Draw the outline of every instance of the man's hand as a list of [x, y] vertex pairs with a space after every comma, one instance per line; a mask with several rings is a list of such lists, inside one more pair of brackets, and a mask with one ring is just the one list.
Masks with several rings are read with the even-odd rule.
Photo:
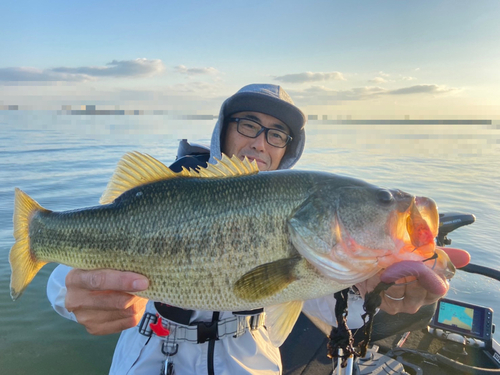
[[88, 271], [73, 268], [66, 277], [67, 294], [65, 300], [65, 306], [67, 310], [74, 313], [77, 320], [80, 324], [84, 325], [89, 333], [95, 335], [103, 335], [117, 333], [137, 325], [143, 316], [148, 300], [129, 293], [146, 290], [149, 284], [148, 279], [144, 276], [139, 274], [105, 269]]
[[[399, 313], [405, 313], [414, 314], [424, 305], [432, 304], [443, 296], [428, 292], [414, 277], [410, 276], [397, 281], [396, 285], [389, 288], [386, 291], [381, 293], [382, 301], [380, 309], [392, 315]], [[379, 275], [376, 276], [356, 285], [362, 296], [371, 291], [377, 286], [380, 281]], [[446, 283], [447, 289], [450, 287], [446, 281]]]
[[[443, 280], [446, 288], [443, 294], [435, 294], [426, 289], [414, 276], [408, 276], [396, 281], [396, 285], [392, 286], [385, 291], [381, 293], [382, 301], [380, 308], [384, 311], [390, 314], [405, 313], [414, 314], [424, 305], [432, 304], [445, 295], [449, 288], [449, 284], [447, 280]], [[448, 255], [453, 264], [458, 268], [465, 266], [469, 262], [470, 258], [469, 254], [465, 251], [460, 249], [446, 248], [442, 248]], [[356, 285], [362, 296], [371, 291], [377, 286], [380, 281], [379, 274], [369, 279]]]

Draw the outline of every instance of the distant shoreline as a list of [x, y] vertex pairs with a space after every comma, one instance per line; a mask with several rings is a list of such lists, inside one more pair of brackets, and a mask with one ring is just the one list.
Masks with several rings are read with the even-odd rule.
[[[325, 115], [308, 115], [308, 121], [319, 121], [324, 124], [343, 125], [355, 124], [360, 125], [383, 124], [388, 125], [396, 124], [415, 125], [419, 124], [424, 125], [492, 125], [493, 120], [489, 119], [395, 119], [330, 119]], [[184, 120], [216, 120], [219, 116], [213, 115], [181, 114], [166, 110], [143, 110], [101, 109], [95, 109], [95, 106], [87, 106], [87, 109], [65, 109], [61, 110], [47, 109], [47, 111], [54, 111], [59, 115], [88, 115], [92, 116], [111, 115], [125, 116], [156, 115], [167, 115], [173, 119]], [[21, 108], [17, 105], [5, 105], [0, 107], [0, 111], [30, 111], [36, 109]]]

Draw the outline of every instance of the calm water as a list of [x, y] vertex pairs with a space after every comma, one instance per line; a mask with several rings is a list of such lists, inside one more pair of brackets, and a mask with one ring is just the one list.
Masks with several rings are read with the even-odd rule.
[[[96, 205], [119, 158], [127, 151], [136, 150], [148, 153], [168, 164], [174, 160], [178, 139], [185, 138], [208, 143], [214, 121], [172, 120], [163, 116], [71, 116], [48, 112], [0, 111], [0, 367], [4, 374], [102, 374], [107, 373], [117, 336], [93, 337], [77, 324], [61, 318], [53, 311], [45, 297], [46, 281], [54, 265], [44, 267], [20, 299], [12, 303], [9, 293], [10, 268], [8, 262], [8, 252], [13, 243], [12, 222], [14, 187], [21, 188], [45, 207], [52, 210], [64, 210]], [[334, 125], [312, 120], [308, 126], [308, 143], [304, 156], [296, 168], [328, 171], [357, 177], [385, 187], [396, 187], [414, 194], [429, 196], [437, 201], [441, 212], [458, 211], [475, 213], [477, 222], [452, 233], [453, 245], [471, 252], [474, 263], [500, 269], [500, 253], [498, 249], [500, 221], [500, 125], [422, 125], [414, 126], [392, 125]], [[488, 279], [459, 272], [453, 281], [449, 297], [493, 307], [496, 314], [493, 319], [500, 326], [500, 285]]]

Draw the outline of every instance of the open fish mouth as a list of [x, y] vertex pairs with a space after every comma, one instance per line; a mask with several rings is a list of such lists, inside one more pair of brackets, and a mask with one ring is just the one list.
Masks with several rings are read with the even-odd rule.
[[456, 269], [446, 252], [437, 247], [435, 242], [439, 229], [439, 216], [436, 203], [431, 198], [416, 196], [411, 196], [399, 202], [397, 209], [393, 214], [393, 219], [388, 222], [392, 239], [395, 245], [395, 252], [388, 251], [377, 259], [378, 266], [384, 270], [381, 280], [388, 283], [408, 277], [419, 280], [427, 286], [428, 290], [438, 295], [446, 293], [446, 279], [450, 279], [455, 275]]
[[[435, 238], [437, 235], [439, 227], [439, 216], [436, 203], [432, 199], [425, 197], [417, 197], [411, 196], [411, 199], [399, 203], [397, 209], [393, 213], [392, 220], [387, 221], [388, 231], [395, 245], [395, 252], [388, 251], [385, 255], [389, 257], [394, 256], [414, 260], [430, 258], [435, 255]], [[383, 268], [389, 264], [382, 264]]]
[[406, 212], [407, 216], [405, 222], [407, 235], [404, 239], [404, 244], [400, 252], [419, 256], [427, 267], [433, 270], [447, 279], [453, 278], [456, 269], [445, 252], [436, 248], [435, 239], [438, 234], [439, 228], [439, 216], [436, 203], [432, 199], [425, 197], [416, 197]]
[[406, 227], [411, 243], [415, 248], [412, 252], [416, 252], [424, 257], [431, 256], [435, 253], [435, 238], [438, 233], [439, 217], [436, 203], [432, 199], [424, 197], [416, 197], [409, 210], [409, 214], [406, 220]]

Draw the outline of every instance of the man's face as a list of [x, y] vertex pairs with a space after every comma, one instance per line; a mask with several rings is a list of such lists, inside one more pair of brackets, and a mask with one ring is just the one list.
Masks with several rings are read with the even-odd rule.
[[[256, 138], [250, 138], [237, 132], [237, 126], [236, 122], [231, 122], [228, 126], [223, 144], [222, 152], [228, 156], [236, 155], [242, 161], [246, 155], [250, 162], [254, 160], [258, 163], [259, 170], [264, 171], [273, 170], [277, 169], [287, 148], [281, 148], [270, 145], [266, 140], [266, 135], [264, 131]], [[257, 112], [241, 112], [230, 115], [231, 117], [252, 119], [267, 128], [270, 128], [282, 130], [290, 134], [288, 127], [283, 122], [272, 116]]]

